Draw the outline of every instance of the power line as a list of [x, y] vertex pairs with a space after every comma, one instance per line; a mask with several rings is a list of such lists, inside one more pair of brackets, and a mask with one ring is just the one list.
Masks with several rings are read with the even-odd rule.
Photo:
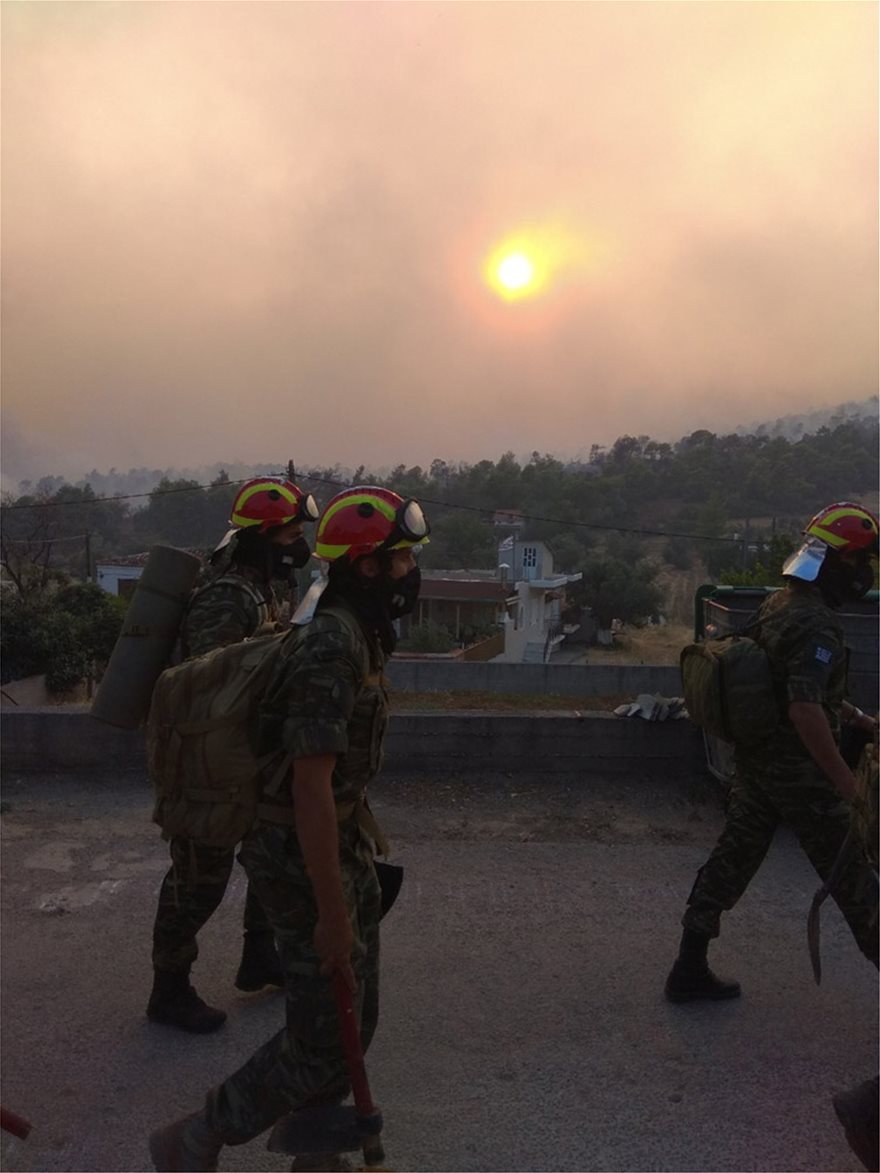
[[[533, 521], [563, 526], [642, 536], [654, 536], [733, 544], [740, 545], [745, 539], [739, 538], [603, 524], [572, 519], [551, 518], [539, 515], [520, 513], [523, 521]], [[255, 478], [249, 477], [220, 484], [196, 485], [104, 498], [96, 498], [83, 501], [51, 501], [32, 504], [13, 504], [0, 506], [0, 510], [19, 510], [26, 509], [39, 510], [70, 506], [95, 506], [109, 503], [175, 494], [209, 490], [244, 484]], [[420, 498], [421, 503], [448, 509], [471, 512], [483, 515], [498, 511], [479, 506], [472, 506], [426, 498]], [[349, 483], [308, 474], [301, 474], [301, 480], [342, 489], [350, 487]], [[54, 540], [74, 540], [63, 538]]]
[[115, 495], [111, 497], [97, 497], [83, 500], [39, 501], [26, 504], [1, 504], [0, 510], [13, 510], [30, 509], [34, 510], [73, 506], [86, 507], [151, 497], [207, 490], [243, 484], [255, 478], [250, 477], [239, 480], [230, 480], [220, 484], [198, 485], [189, 485], [172, 489], [154, 490], [142, 493], [123, 495]]
[[27, 545], [31, 546], [50, 545], [61, 542], [74, 541], [81, 541], [91, 535], [84, 533], [80, 534], [57, 537], [10, 538], [4, 535], [2, 539], [3, 544]]

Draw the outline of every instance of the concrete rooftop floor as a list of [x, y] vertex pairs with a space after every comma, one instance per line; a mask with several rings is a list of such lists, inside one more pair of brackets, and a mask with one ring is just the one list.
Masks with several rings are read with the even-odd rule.
[[[374, 806], [408, 872], [401, 898], [383, 925], [382, 1021], [367, 1064], [376, 1098], [383, 1108], [389, 1167], [401, 1170], [858, 1170], [829, 1103], [832, 1093], [877, 1072], [876, 971], [860, 956], [835, 906], [823, 910], [823, 984], [815, 988], [806, 947], [805, 918], [817, 880], [794, 840], [782, 832], [751, 888], [726, 922], [711, 957], [718, 972], [743, 981], [744, 997], [731, 1003], [674, 1007], [662, 998], [663, 981], [677, 947], [681, 906], [722, 822], [716, 785], [583, 776], [545, 780], [527, 776], [448, 778], [440, 767], [434, 776], [383, 779], [374, 789]], [[205, 1090], [233, 1070], [282, 1023], [283, 1003], [278, 994], [241, 995], [232, 986], [238, 958], [244, 878], [238, 866], [220, 911], [204, 930], [194, 980], [206, 999], [229, 1010], [227, 1026], [209, 1037], [187, 1036], [146, 1022], [150, 932], [167, 852], [149, 818], [151, 795], [141, 778], [58, 776], [7, 780], [2, 828], [2, 1103], [32, 1120], [33, 1132], [25, 1143], [3, 1138], [4, 1170], [142, 1170], [150, 1168], [145, 1139], [151, 1128], [198, 1107]], [[290, 1159], [264, 1150], [264, 1139], [222, 1153], [223, 1170], [284, 1170]]]

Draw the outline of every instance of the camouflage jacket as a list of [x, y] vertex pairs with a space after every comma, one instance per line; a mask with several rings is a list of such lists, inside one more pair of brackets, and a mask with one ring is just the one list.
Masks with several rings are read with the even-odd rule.
[[746, 764], [750, 758], [760, 759], [765, 769], [771, 761], [775, 770], [798, 769], [812, 760], [787, 716], [788, 705], [794, 702], [822, 704], [836, 741], [840, 739], [840, 712], [846, 689], [847, 656], [842, 629], [834, 613], [823, 601], [817, 587], [786, 586], [766, 599], [758, 614], [753, 636], [769, 657], [782, 719], [777, 730], [758, 750], [737, 749], [737, 760]]
[[197, 587], [191, 598], [180, 628], [180, 650], [183, 658], [202, 655], [216, 648], [241, 641], [258, 633], [265, 634], [277, 621], [279, 612], [277, 600], [271, 585], [264, 584], [256, 573], [245, 567], [228, 570]]
[[[310, 623], [293, 631], [290, 637], [297, 643], [292, 653], [280, 663], [261, 703], [257, 733], [260, 754], [283, 750], [294, 759], [314, 755], [331, 754], [338, 755], [332, 783], [337, 804], [349, 803], [360, 796], [381, 767], [388, 716], [388, 701], [383, 672], [386, 658], [377, 641], [341, 603], [334, 603], [332, 608], [319, 609]], [[290, 791], [278, 793], [278, 802], [290, 804]]]

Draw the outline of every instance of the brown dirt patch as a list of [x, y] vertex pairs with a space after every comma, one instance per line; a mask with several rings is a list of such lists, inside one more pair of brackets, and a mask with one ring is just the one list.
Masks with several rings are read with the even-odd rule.
[[614, 646], [610, 648], [591, 646], [587, 653], [587, 664], [619, 664], [665, 666], [678, 665], [681, 649], [693, 640], [693, 628], [683, 623], [671, 622], [660, 626], [626, 629], [616, 637]]

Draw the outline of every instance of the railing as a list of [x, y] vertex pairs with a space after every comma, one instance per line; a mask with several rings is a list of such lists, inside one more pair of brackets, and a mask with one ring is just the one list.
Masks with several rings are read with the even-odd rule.
[[548, 663], [554, 642], [559, 636], [564, 634], [564, 626], [562, 622], [558, 621], [550, 625], [546, 639], [544, 649], [544, 655], [543, 662]]

